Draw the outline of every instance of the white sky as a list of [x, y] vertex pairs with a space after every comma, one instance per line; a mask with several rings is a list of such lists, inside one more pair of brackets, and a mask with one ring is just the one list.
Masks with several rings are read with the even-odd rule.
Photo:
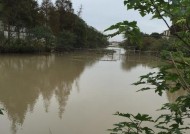
[[[138, 22], [138, 26], [139, 26], [142, 32], [150, 34], [150, 33], [155, 32], [161, 33], [165, 30], [168, 29], [162, 20], [151, 20], [151, 17], [149, 16], [143, 17], [143, 18], [136, 12], [132, 10], [128, 11], [127, 11], [125, 6], [124, 8], [123, 1], [125, 0], [72, 0], [73, 6], [76, 13], [79, 10], [81, 3], [83, 7], [82, 16], [82, 17], [86, 22], [87, 24], [94, 27], [100, 31], [104, 32], [103, 31], [110, 26], [118, 22], [126, 20], [131, 21], [135, 20]], [[122, 40], [122, 36], [118, 36], [111, 39], [112, 40], [120, 41]], [[37, 0], [40, 2], [43, 0]], [[55, 2], [55, 0], [52, 0], [52, 2]]]

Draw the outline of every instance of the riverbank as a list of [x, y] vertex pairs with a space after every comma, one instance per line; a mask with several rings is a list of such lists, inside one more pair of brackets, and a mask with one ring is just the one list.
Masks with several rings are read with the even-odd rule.
[[0, 55], [16, 55], [14, 54], [18, 55], [27, 54], [32, 55], [30, 54], [42, 55], [57, 54], [61, 54], [59, 53], [65, 54], [69, 53], [82, 52], [94, 53], [99, 54], [114, 54], [116, 51], [113, 49], [100, 48], [98, 49], [74, 49], [67, 51], [55, 51], [43, 52], [39, 51], [29, 52], [1, 52], [0, 50]]

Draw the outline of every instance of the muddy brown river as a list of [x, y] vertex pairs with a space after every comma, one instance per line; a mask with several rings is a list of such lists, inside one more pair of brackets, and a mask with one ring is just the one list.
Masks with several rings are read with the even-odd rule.
[[113, 115], [116, 111], [134, 113], [148, 113], [155, 117], [160, 114], [156, 111], [163, 103], [174, 100], [177, 95], [175, 94], [164, 94], [162, 98], [153, 92], [155, 91], [139, 92], [135, 92], [141, 87], [132, 85], [131, 84], [137, 81], [140, 75], [146, 74], [149, 72], [158, 71], [158, 68], [153, 68], [158, 64], [159, 60], [151, 56], [135, 55], [125, 55], [123, 50], [117, 49], [114, 55], [86, 52], [77, 52], [70, 54], [33, 55], [0, 55], [0, 108], [4, 109], [4, 115], [0, 115], [0, 134], [110, 134], [106, 129], [113, 128], [113, 124], [123, 119]]

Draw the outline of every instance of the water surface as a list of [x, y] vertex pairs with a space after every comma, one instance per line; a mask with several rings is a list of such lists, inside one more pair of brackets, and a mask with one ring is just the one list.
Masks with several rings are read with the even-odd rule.
[[139, 76], [147, 73], [151, 71], [158, 71], [158, 68], [152, 68], [160, 62], [151, 56], [133, 55], [125, 57], [124, 52], [119, 50], [115, 55], [107, 55], [84, 52], [80, 52], [71, 54], [53, 55], [0, 55], [0, 107], [5, 109], [3, 116], [0, 116], [0, 133], [3, 134], [109, 134], [106, 130], [113, 127], [112, 125], [122, 119], [112, 115], [117, 111], [135, 113], [148, 113], [156, 117], [159, 114], [154, 110], [160, 108], [161, 104], [173, 100], [174, 96], [170, 94], [165, 94], [161, 98], [152, 91], [136, 93], [136, 92], [140, 87], [133, 86], [132, 83], [138, 80]]

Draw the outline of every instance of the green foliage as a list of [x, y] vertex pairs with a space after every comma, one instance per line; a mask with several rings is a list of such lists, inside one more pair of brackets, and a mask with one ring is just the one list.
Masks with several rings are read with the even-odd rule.
[[8, 41], [9, 40], [4, 37], [4, 39], [2, 40], [1, 47], [1, 52], [8, 52], [19, 53], [23, 53], [40, 52], [49, 51], [53, 48], [54, 48], [55, 37], [52, 34], [50, 30], [45, 27], [36, 27], [30, 30], [30, 35], [26, 35], [26, 37], [21, 39], [22, 38], [14, 38], [9, 41], [9, 43], [7, 43]]
[[174, 39], [170, 38], [168, 39], [159, 37], [162, 35], [158, 34], [160, 35], [154, 35], [154, 33], [153, 33], [150, 35], [145, 34], [141, 33], [142, 35], [140, 40], [142, 41], [139, 43], [135, 39], [135, 42], [131, 42], [129, 38], [126, 37], [126, 38], [122, 44], [121, 44], [125, 49], [129, 49], [131, 47], [135, 48], [136, 50], [147, 51], [151, 50], [154, 51], [158, 51], [160, 52], [164, 50], [172, 51], [176, 50], [176, 48], [174, 44]]
[[113, 125], [116, 126], [114, 129], [110, 129], [108, 130], [113, 132], [111, 134], [125, 133], [126, 132], [130, 134], [136, 134], [140, 133], [153, 134], [154, 132], [153, 130], [147, 127], [142, 127], [142, 124], [145, 122], [154, 122], [150, 116], [146, 114], [139, 114], [135, 115], [131, 114], [125, 114], [117, 112], [115, 115], [119, 115], [118, 116], [126, 118], [129, 121], [123, 122], [118, 123]]
[[162, 37], [162, 35], [158, 33], [154, 32], [150, 34], [150, 36], [156, 39], [161, 39]]
[[1, 46], [1, 53], [29, 53], [38, 52], [45, 51], [44, 48], [44, 46], [38, 41], [34, 41], [30, 42], [32, 41], [27, 39], [26, 40], [20, 39], [14, 39], [16, 40], [12, 40], [9, 44], [5, 44]]
[[99, 32], [95, 29], [92, 27], [87, 27], [87, 44], [88, 48], [101, 48], [106, 46], [109, 45], [107, 41], [107, 39], [103, 34]]
[[[158, 0], [124, 0], [124, 4], [126, 5], [128, 10], [131, 9], [137, 10], [141, 15], [143, 17], [148, 14], [151, 14], [153, 19], [162, 19], [171, 31], [172, 35], [170, 41], [165, 41], [158, 38], [153, 39], [152, 37], [143, 37], [142, 45], [153, 44], [160, 40], [161, 44], [166, 44], [166, 46], [162, 45], [159, 47], [154, 47], [158, 49], [164, 48], [164, 50], [161, 54], [162, 59], [166, 62], [160, 66], [160, 71], [147, 74], [148, 75], [141, 76], [139, 81], [133, 84], [136, 85], [144, 85], [144, 87], [138, 91], [154, 90], [158, 95], [162, 96], [164, 92], [169, 92], [173, 93], [179, 90], [190, 90], [190, 61], [189, 57], [190, 45], [190, 16], [190, 0], [174, 0], [170, 1]], [[116, 128], [110, 130], [115, 134], [123, 133], [130, 134], [139, 134], [143, 133], [150, 134], [154, 133], [163, 134], [181, 134], [185, 132], [185, 130], [190, 129], [187, 121], [190, 116], [190, 94], [186, 94], [188, 95], [180, 96], [172, 103], [167, 103], [162, 106], [159, 110], [164, 110], [166, 114], [161, 114], [157, 119], [153, 120], [151, 117], [140, 114], [139, 113], [140, 117], [146, 117], [152, 120], [145, 120], [154, 124], [154, 128], [150, 128], [147, 126], [140, 124], [144, 122], [143, 118], [139, 118], [132, 114], [126, 114], [120, 113], [116, 115], [127, 117], [128, 121], [116, 124]], [[116, 34], [125, 33], [129, 32], [130, 36], [136, 33], [132, 30], [137, 28], [136, 24], [132, 26], [130, 22], [126, 21], [128, 23], [119, 23], [110, 27], [108, 30], [119, 29], [117, 32], [112, 34], [111, 36]], [[169, 17], [173, 24], [171, 28], [164, 17]], [[135, 37], [126, 36], [128, 41], [133, 40]], [[130, 26], [130, 31], [126, 29]], [[144, 126], [147, 131], [143, 131]], [[159, 132], [153, 132], [154, 129]], [[138, 46], [140, 44], [134, 44]]]
[[122, 21], [124, 22], [121, 22], [111, 26], [107, 29], [105, 31], [113, 30], [117, 30], [113, 33], [108, 35], [108, 37], [112, 37], [122, 33], [122, 34], [126, 34], [125, 35], [129, 41], [129, 42], [133, 44], [137, 43], [136, 44], [141, 42], [142, 37], [139, 27], [138, 29], [137, 22], [135, 21], [131, 22], [127, 21]]
[[3, 111], [2, 113], [3, 109], [0, 109], [0, 115], [3, 115]]
[[68, 51], [73, 49], [76, 42], [76, 37], [77, 39], [76, 35], [68, 31], [63, 31], [58, 38], [57, 41], [55, 50], [58, 51]]
[[37, 40], [42, 43], [46, 50], [46, 51], [51, 50], [52, 47], [54, 47], [55, 38], [52, 33], [50, 29], [46, 27], [40, 26], [41, 27], [36, 27], [31, 30], [31, 32], [32, 36], [28, 37], [31, 38], [33, 40]]
[[[55, 4], [52, 3], [51, 0], [43, 0], [41, 7], [37, 3], [37, 1], [31, 0], [19, 0], [15, 1], [9, 0], [2, 0], [0, 7], [1, 8], [0, 17], [6, 28], [5, 29], [8, 33], [7, 39], [0, 41], [1, 52], [30, 52], [29, 49], [32, 52], [52, 51], [59, 48], [61, 49], [58, 51], [65, 51], [70, 50], [74, 48], [89, 48], [106, 47], [108, 42], [106, 38], [103, 38], [103, 34], [102, 34], [96, 30], [90, 33], [94, 35], [88, 35], [92, 29], [79, 17], [75, 14], [72, 6], [72, 2], [67, 0], [56, 0]], [[21, 30], [24, 29], [26, 36], [21, 38], [20, 35], [23, 31]], [[17, 44], [20, 42], [22, 44]]]
[[76, 44], [73, 46], [76, 48], [87, 48], [86, 40], [87, 41], [86, 39], [87, 35], [87, 27], [86, 23], [81, 19], [77, 17], [79, 16], [74, 16], [76, 17], [74, 25], [76, 26], [73, 28], [74, 35], [75, 34], [77, 36], [76, 40]]

